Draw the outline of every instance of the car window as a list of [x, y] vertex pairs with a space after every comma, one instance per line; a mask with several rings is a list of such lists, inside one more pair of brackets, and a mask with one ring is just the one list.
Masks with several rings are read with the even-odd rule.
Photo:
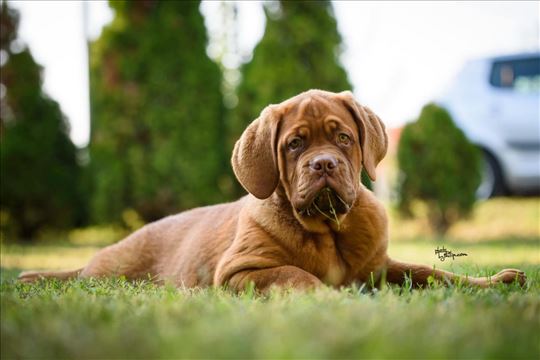
[[540, 90], [540, 57], [532, 57], [523, 59], [513, 60], [495, 61], [492, 66], [490, 81], [491, 85], [501, 88], [512, 89], [518, 92], [526, 93], [539, 92]]

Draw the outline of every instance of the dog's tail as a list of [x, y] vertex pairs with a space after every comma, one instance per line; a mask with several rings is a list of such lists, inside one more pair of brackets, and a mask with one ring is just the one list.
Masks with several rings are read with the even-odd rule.
[[19, 281], [28, 283], [37, 281], [41, 279], [45, 279], [52, 278], [62, 280], [67, 280], [77, 278], [84, 268], [80, 268], [80, 269], [68, 271], [25, 271], [21, 273], [18, 277]]

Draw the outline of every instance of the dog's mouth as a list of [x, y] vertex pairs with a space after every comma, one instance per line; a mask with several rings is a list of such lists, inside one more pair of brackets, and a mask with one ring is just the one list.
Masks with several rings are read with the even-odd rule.
[[305, 207], [297, 210], [300, 215], [305, 216], [312, 216], [321, 215], [339, 224], [338, 215], [347, 213], [350, 209], [350, 205], [340, 197], [338, 193], [330, 187], [327, 186], [323, 188], [314, 196], [312, 201]]

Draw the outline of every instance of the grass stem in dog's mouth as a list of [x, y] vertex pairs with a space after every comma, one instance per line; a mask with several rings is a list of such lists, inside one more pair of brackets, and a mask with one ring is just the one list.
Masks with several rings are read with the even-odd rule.
[[348, 211], [348, 205], [333, 191], [328, 187], [324, 187], [315, 197], [310, 207], [308, 207], [307, 211], [308, 217], [310, 214], [310, 208], [312, 208], [328, 219], [336, 224], [339, 231], [340, 227], [340, 223], [337, 214], [336, 208], [338, 199], [342, 203]]

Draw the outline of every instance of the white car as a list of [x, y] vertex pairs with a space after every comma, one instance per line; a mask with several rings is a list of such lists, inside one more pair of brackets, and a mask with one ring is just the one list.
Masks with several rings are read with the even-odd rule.
[[480, 199], [508, 193], [540, 192], [540, 53], [526, 53], [520, 54], [474, 60], [467, 63], [456, 77], [449, 89], [437, 102], [448, 110], [456, 123], [471, 141], [483, 150], [485, 160], [482, 182], [476, 193]]

